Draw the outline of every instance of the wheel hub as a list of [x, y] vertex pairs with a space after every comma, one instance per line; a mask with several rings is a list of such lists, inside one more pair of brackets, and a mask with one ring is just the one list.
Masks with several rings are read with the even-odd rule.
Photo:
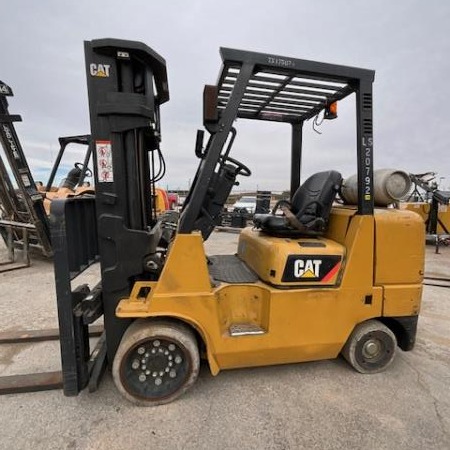
[[127, 357], [122, 371], [123, 379], [126, 379], [129, 391], [136, 395], [147, 398], [163, 398], [172, 394], [182, 387], [189, 368], [189, 362], [185, 355], [184, 350], [181, 346], [165, 339], [154, 338], [138, 344], [131, 348]]
[[379, 340], [375, 339], [369, 339], [368, 341], [364, 343], [364, 345], [362, 349], [363, 356], [367, 359], [371, 359], [375, 358], [380, 354], [381, 350], [381, 343]]

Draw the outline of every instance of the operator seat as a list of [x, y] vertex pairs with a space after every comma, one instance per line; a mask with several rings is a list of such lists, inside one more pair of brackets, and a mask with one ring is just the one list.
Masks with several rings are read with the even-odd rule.
[[[271, 214], [256, 214], [253, 219], [255, 227], [270, 235], [281, 237], [294, 237], [302, 235], [320, 235], [324, 233], [326, 229], [332, 205], [338, 191], [339, 191], [342, 181], [341, 173], [332, 170], [317, 173], [309, 177], [296, 191], [292, 198], [291, 202], [284, 200], [277, 202]], [[284, 215], [274, 215], [279, 207], [284, 213]]]

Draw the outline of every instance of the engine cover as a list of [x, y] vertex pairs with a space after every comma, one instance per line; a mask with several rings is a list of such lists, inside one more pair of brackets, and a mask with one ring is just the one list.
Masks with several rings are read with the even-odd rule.
[[252, 270], [256, 272], [261, 280], [278, 287], [334, 286], [339, 284], [341, 271], [345, 256], [345, 247], [331, 240], [320, 237], [316, 238], [305, 237], [295, 238], [283, 238], [268, 236], [262, 232], [249, 227], [243, 230], [240, 235], [238, 249], [238, 255]]

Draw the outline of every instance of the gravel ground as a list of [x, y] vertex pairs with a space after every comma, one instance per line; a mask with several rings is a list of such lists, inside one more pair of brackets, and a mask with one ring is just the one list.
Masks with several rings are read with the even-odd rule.
[[[204, 364], [196, 385], [176, 402], [156, 408], [140, 408], [132, 406], [118, 394], [108, 372], [95, 394], [84, 392], [74, 398], [65, 398], [61, 391], [8, 395], [0, 397], [0, 449], [115, 449], [148, 448], [169, 450], [174, 449], [417, 449], [450, 449], [450, 301], [447, 289], [425, 285], [416, 349], [406, 353], [400, 352], [387, 372], [369, 376], [356, 373], [342, 359], [271, 367], [225, 371], [213, 378]], [[34, 254], [31, 268], [0, 274], [0, 331], [57, 327], [52, 263]], [[6, 345], [0, 346], [0, 376], [26, 372], [59, 369], [59, 351], [57, 343]], [[437, 276], [450, 277], [450, 248], [443, 248], [437, 256], [432, 248], [427, 248], [427, 272]], [[214, 233], [207, 244], [209, 254], [235, 252], [237, 234]], [[98, 268], [92, 268], [84, 276], [85, 282], [93, 282], [98, 275]], [[0, 259], [6, 257], [5, 249], [0, 247]]]

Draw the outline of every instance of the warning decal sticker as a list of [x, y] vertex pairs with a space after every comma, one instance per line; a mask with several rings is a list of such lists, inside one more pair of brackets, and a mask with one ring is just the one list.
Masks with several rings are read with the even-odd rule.
[[96, 141], [97, 168], [98, 176], [98, 182], [114, 182], [113, 173], [112, 152], [111, 141]]

